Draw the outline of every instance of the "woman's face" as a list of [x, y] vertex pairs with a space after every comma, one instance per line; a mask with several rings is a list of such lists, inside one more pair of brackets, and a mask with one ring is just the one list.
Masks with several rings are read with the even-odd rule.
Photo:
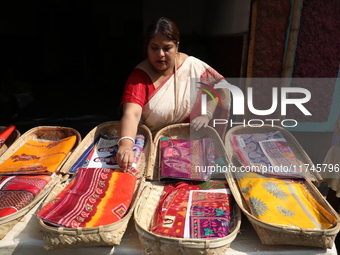
[[166, 36], [161, 34], [158, 34], [150, 40], [147, 50], [148, 58], [153, 67], [159, 72], [163, 74], [168, 71], [173, 71], [174, 63], [175, 65], [175, 60], [177, 53], [177, 48], [176, 44], [167, 37]]

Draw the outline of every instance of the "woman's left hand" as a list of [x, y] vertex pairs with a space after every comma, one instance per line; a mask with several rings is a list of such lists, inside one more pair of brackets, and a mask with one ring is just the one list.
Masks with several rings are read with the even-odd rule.
[[203, 127], [207, 127], [210, 120], [208, 115], [201, 115], [197, 117], [191, 121], [191, 127], [197, 131], [198, 130]]

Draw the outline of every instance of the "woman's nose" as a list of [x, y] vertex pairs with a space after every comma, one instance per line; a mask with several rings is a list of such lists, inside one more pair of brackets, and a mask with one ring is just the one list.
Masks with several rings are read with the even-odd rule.
[[158, 54], [160, 56], [164, 56], [164, 52], [163, 49], [159, 49]]

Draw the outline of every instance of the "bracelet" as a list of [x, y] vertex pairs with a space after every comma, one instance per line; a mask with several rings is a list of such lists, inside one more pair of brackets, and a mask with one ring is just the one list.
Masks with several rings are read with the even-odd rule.
[[134, 145], [135, 143], [135, 139], [132, 139], [134, 138], [127, 136], [123, 136], [125, 137], [122, 137], [119, 139], [117, 144], [119, 145], [120, 141], [124, 139], [128, 139], [132, 141]]
[[206, 110], [208, 116], [209, 114], [210, 117], [210, 121], [213, 117], [213, 114], [208, 110]]

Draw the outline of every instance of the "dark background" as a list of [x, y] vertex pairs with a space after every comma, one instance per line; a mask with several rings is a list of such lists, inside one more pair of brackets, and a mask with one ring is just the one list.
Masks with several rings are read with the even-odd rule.
[[[15, 125], [22, 134], [31, 128], [44, 125], [70, 126], [76, 129], [84, 136], [93, 128], [102, 122], [121, 119], [120, 102], [125, 82], [133, 67], [143, 59], [142, 51], [143, 37], [143, 0], [135, 0], [126, 2], [59, 0], [12, 0], [0, 2], [0, 35], [1, 39], [0, 58], [0, 126]], [[241, 66], [245, 34], [209, 38], [192, 31], [181, 34], [181, 51], [199, 58], [211, 65], [225, 77], [239, 77], [242, 72]], [[181, 31], [181, 25], [189, 25], [176, 23]], [[176, 19], [176, 12], [170, 19]]]

